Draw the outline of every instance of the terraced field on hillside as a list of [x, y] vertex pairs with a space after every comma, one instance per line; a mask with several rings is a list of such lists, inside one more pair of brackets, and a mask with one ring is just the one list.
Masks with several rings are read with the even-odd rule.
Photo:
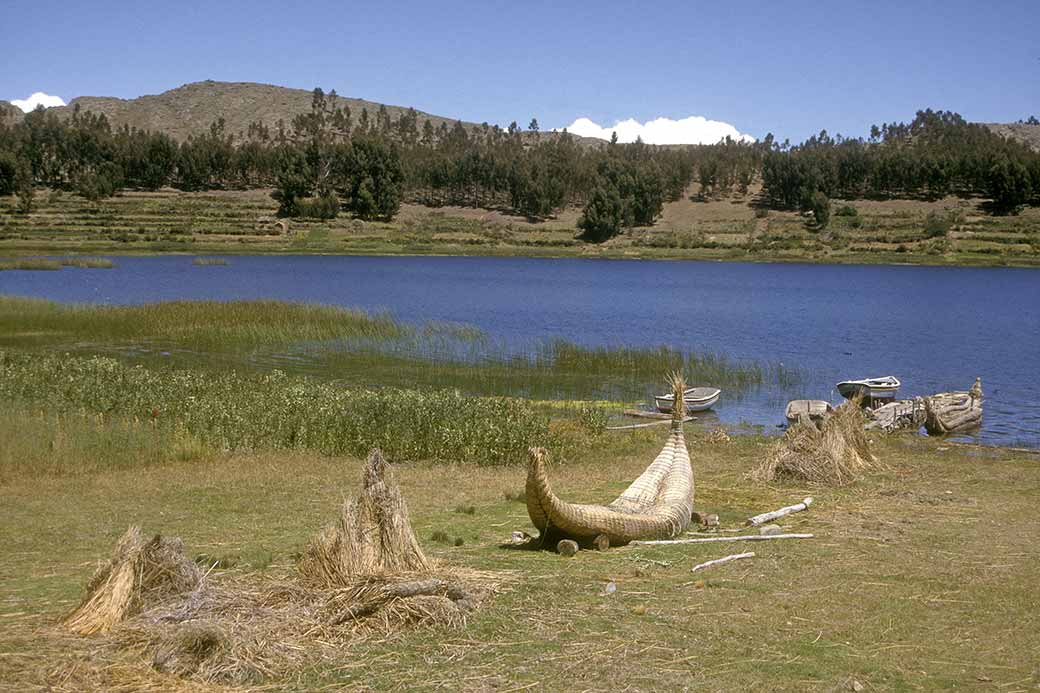
[[127, 192], [95, 204], [71, 193], [39, 191], [31, 214], [16, 213], [14, 197], [0, 198], [0, 256], [177, 252], [190, 253], [266, 253], [539, 255], [796, 261], [935, 264], [1040, 265], [1040, 209], [1029, 208], [1016, 216], [995, 216], [986, 212], [984, 201], [951, 197], [940, 200], [833, 201], [831, 222], [824, 230], [815, 229], [808, 218], [798, 212], [767, 210], [758, 205], [756, 193], [724, 199], [702, 200], [695, 187], [685, 199], [668, 204], [655, 226], [631, 229], [603, 244], [591, 244], [578, 237], [575, 225], [581, 210], [568, 208], [552, 219], [537, 221], [494, 210], [449, 207], [435, 208], [405, 204], [392, 222], [366, 222], [343, 215], [333, 220], [279, 220], [275, 216], [276, 205], [266, 190], [189, 193], [177, 191]]

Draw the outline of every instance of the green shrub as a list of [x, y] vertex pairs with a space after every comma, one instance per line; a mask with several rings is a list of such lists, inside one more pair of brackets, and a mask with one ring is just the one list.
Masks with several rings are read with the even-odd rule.
[[854, 206], [846, 204], [839, 207], [835, 210], [834, 215], [840, 217], [858, 217], [858, 210]]
[[947, 215], [933, 211], [928, 214], [925, 221], [924, 232], [925, 237], [929, 239], [943, 237], [947, 236], [953, 225], [953, 220], [952, 215]]
[[304, 198], [296, 200], [296, 207], [295, 216], [307, 218], [311, 218], [327, 220], [336, 218], [340, 209], [340, 203], [338, 199], [335, 195], [331, 193], [325, 196], [310, 198]]
[[817, 191], [810, 196], [809, 205], [809, 209], [813, 214], [817, 228], [824, 229], [828, 225], [830, 216], [830, 199], [821, 191]]

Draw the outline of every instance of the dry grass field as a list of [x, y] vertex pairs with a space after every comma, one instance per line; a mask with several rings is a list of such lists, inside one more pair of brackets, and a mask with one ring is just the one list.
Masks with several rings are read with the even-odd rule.
[[[744, 474], [766, 456], [770, 441], [753, 436], [718, 445], [692, 430], [688, 437], [697, 482], [696, 508], [719, 513], [723, 530], [737, 528], [749, 515], [814, 495], [812, 509], [783, 519], [789, 530], [816, 534], [812, 540], [611, 549], [567, 558], [548, 552], [510, 550], [499, 545], [515, 530], [532, 531], [523, 503], [512, 499], [523, 489], [524, 469], [403, 463], [396, 471], [423, 547], [441, 566], [488, 570], [498, 575], [499, 589], [460, 629], [431, 628], [357, 638], [335, 664], [282, 672], [254, 687], [283, 690], [723, 690], [1036, 690], [1040, 685], [1040, 616], [1034, 588], [1040, 579], [1040, 529], [1035, 516], [1040, 460], [1033, 455], [904, 436], [872, 441], [887, 470], [842, 489], [751, 483]], [[159, 465], [49, 476], [29, 473], [0, 486], [0, 538], [5, 548], [0, 606], [0, 686], [5, 690], [229, 690], [225, 687], [153, 671], [148, 652], [116, 647], [106, 638], [64, 634], [57, 623], [77, 602], [88, 578], [129, 524], [183, 539], [188, 553], [222, 560], [207, 580], [228, 581], [247, 575], [289, 576], [304, 545], [358, 486], [360, 460], [295, 453], [228, 454], [200, 451]], [[667, 434], [653, 430], [611, 434], [586, 461], [552, 469], [556, 490], [567, 499], [599, 501], [612, 497], [642, 469]], [[47, 425], [14, 427], [0, 422], [0, 465], [26, 446], [57, 445], [77, 433]], [[691, 574], [693, 564], [742, 550], [755, 550], [757, 557]], [[462, 539], [460, 547], [431, 540], [434, 535]]]

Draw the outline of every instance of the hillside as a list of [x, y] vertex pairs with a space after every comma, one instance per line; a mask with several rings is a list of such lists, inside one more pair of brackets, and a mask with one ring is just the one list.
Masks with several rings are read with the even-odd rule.
[[[273, 131], [280, 119], [288, 128], [294, 116], [311, 111], [312, 91], [248, 82], [220, 82], [207, 80], [188, 84], [156, 95], [147, 95], [127, 100], [111, 97], [83, 96], [73, 99], [68, 106], [52, 109], [60, 115], [70, 114], [76, 105], [85, 110], [104, 114], [115, 128], [127, 125], [140, 129], [164, 132], [177, 140], [185, 140], [193, 134], [205, 132], [219, 117], [225, 120], [227, 132], [236, 135], [246, 132], [250, 123], [260, 120]], [[364, 108], [374, 118], [380, 107], [385, 107], [392, 121], [397, 119], [409, 108], [340, 96], [338, 103], [349, 107], [355, 121]], [[436, 128], [443, 124], [454, 125], [455, 119], [417, 111], [420, 127], [426, 119]], [[576, 138], [585, 145], [602, 146], [602, 141], [588, 138]], [[467, 128], [480, 127], [478, 123], [462, 122]]]
[[992, 131], [1004, 137], [1014, 139], [1022, 142], [1026, 144], [1035, 151], [1040, 151], [1040, 125], [1029, 124], [1025, 123], [1010, 123], [1006, 124], [996, 123], [989, 123], [985, 125]]
[[[81, 109], [104, 114], [115, 127], [126, 124], [136, 128], [164, 132], [180, 141], [193, 134], [204, 132], [219, 118], [224, 118], [228, 132], [235, 134], [245, 132], [251, 122], [260, 121], [273, 129], [280, 119], [288, 126], [295, 115], [310, 111], [312, 91], [254, 83], [203, 81], [184, 85], [157, 95], [147, 95], [127, 100], [110, 97], [83, 96], [73, 99], [68, 106], [53, 109], [60, 114], [70, 113], [77, 104]], [[355, 115], [366, 108], [373, 117], [382, 104], [360, 99], [340, 97], [340, 103], [348, 106]], [[434, 126], [455, 121], [419, 111], [419, 120], [429, 119]], [[385, 105], [392, 119], [407, 111], [406, 107]]]
[[23, 116], [22, 111], [13, 105], [6, 101], [0, 101], [0, 125], [8, 125], [13, 124], [21, 120]]

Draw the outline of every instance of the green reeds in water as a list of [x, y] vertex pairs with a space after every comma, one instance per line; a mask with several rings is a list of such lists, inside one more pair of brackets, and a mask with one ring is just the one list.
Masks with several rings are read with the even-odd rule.
[[266, 301], [184, 301], [128, 306], [62, 304], [26, 298], [0, 297], [0, 346], [56, 346], [89, 343], [94, 351], [123, 353], [176, 352], [179, 364], [194, 368], [233, 367], [255, 370], [279, 369], [334, 380], [353, 387], [458, 388], [469, 394], [567, 400], [614, 400], [642, 398], [662, 390], [664, 373], [680, 370], [691, 384], [725, 388], [731, 395], [762, 385], [786, 388], [800, 381], [800, 372], [782, 365], [735, 361], [723, 355], [698, 353], [667, 347], [588, 347], [557, 339], [522, 348], [491, 339], [484, 332], [467, 325], [433, 322], [415, 327], [387, 317], [333, 306]]
[[61, 269], [62, 265], [58, 261], [39, 258], [26, 258], [22, 259], [8, 259], [0, 260], [0, 271], [7, 270], [53, 271]]
[[63, 267], [70, 267], [94, 269], [110, 269], [115, 267], [115, 263], [111, 260], [106, 258], [84, 257], [73, 257], [69, 258], [63, 258], [59, 261]]
[[229, 264], [227, 260], [222, 258], [217, 258], [197, 257], [192, 259], [192, 264], [198, 266], [225, 266]]
[[99, 269], [107, 269], [112, 268], [116, 265], [110, 259], [86, 257], [69, 257], [58, 260], [43, 258], [28, 258], [5, 260], [0, 260], [0, 270], [22, 270], [55, 271], [67, 267]]
[[200, 351], [245, 353], [260, 347], [285, 347], [294, 343], [339, 340], [354, 338], [389, 339], [398, 337], [405, 329], [388, 318], [332, 306], [271, 301], [178, 301], [129, 306], [65, 304], [30, 298], [0, 296], [0, 335], [8, 336], [8, 343], [19, 344], [19, 336], [60, 335], [63, 339], [116, 346], [154, 344], [160, 346]]

